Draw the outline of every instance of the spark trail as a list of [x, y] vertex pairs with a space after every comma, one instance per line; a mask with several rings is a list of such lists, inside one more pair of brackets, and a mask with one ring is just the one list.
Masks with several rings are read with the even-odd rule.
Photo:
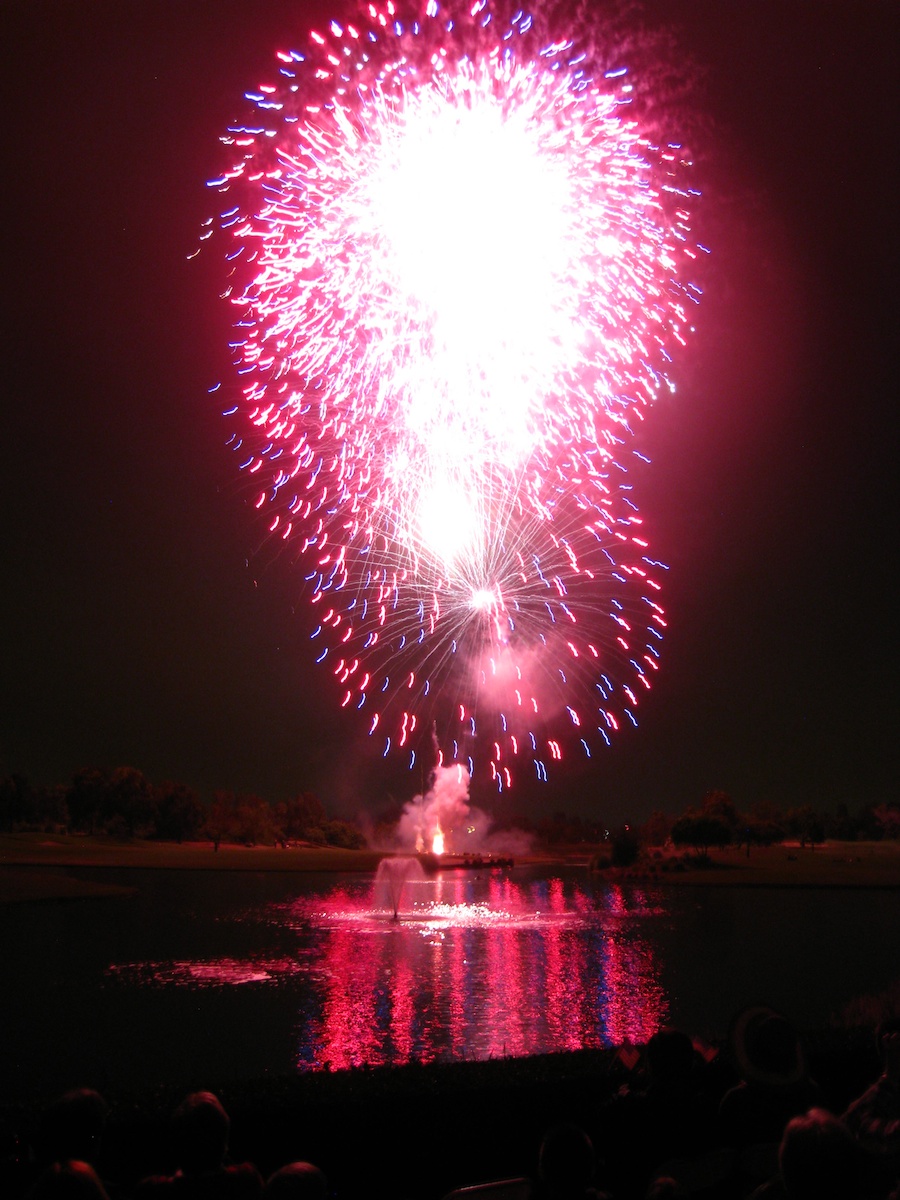
[[431, 3], [417, 14], [372, 4], [346, 22], [312, 32], [304, 49], [280, 53], [277, 80], [247, 94], [254, 116], [227, 132], [234, 165], [211, 184], [227, 197], [219, 223], [231, 236], [229, 299], [234, 303], [241, 431], [234, 438], [271, 536], [296, 545], [305, 563], [319, 660], [333, 673], [339, 703], [358, 709], [369, 733], [414, 759], [436, 736], [440, 760], [507, 787], [523, 767], [542, 777], [569, 745], [588, 755], [636, 713], [658, 665], [664, 620], [657, 563], [651, 558], [627, 471], [634, 428], [667, 380], [671, 353], [684, 342], [697, 289], [685, 282], [697, 253], [690, 236], [685, 156], [679, 146], [655, 142], [632, 114], [632, 87], [625, 69], [601, 70], [573, 40], [544, 41], [523, 11], [505, 21], [483, 2], [462, 10]]

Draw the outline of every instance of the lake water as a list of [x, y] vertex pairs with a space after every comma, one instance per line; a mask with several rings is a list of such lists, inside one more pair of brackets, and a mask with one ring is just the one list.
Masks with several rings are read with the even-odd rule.
[[770, 1002], [803, 1026], [816, 1027], [855, 995], [883, 991], [897, 976], [900, 891], [695, 888], [609, 884], [575, 868], [550, 872], [518, 867], [508, 871], [448, 871], [407, 887], [395, 922], [371, 875], [158, 871], [72, 872], [137, 888], [133, 897], [7, 906], [0, 913], [4, 981], [0, 990], [0, 1086], [11, 1100], [86, 1082], [110, 1091], [164, 1081], [175, 1083], [422, 1061], [517, 1056], [646, 1040], [660, 1025], [672, 1023], [703, 1036], [724, 1035], [732, 1015], [747, 1003]]

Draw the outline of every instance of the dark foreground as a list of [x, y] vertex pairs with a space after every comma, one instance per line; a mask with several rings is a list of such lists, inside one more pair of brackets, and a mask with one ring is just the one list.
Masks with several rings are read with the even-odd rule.
[[[324, 1169], [338, 1198], [389, 1197], [404, 1200], [437, 1200], [453, 1187], [506, 1176], [535, 1175], [540, 1136], [558, 1121], [573, 1121], [588, 1131], [600, 1155], [620, 1178], [614, 1192], [617, 1200], [645, 1194], [631, 1189], [605, 1114], [607, 1104], [623, 1084], [636, 1082], [642, 1069], [638, 1051], [587, 1051], [536, 1058], [432, 1065], [229, 1082], [224, 1048], [222, 1079], [197, 1079], [194, 1087], [216, 1091], [232, 1119], [231, 1159], [254, 1162], [264, 1177], [288, 1161], [306, 1158]], [[169, 1116], [186, 1091], [161, 1085], [150, 1093], [109, 1096], [110, 1110], [100, 1167], [114, 1197], [128, 1197], [135, 1183], [146, 1174], [168, 1171], [167, 1128]], [[840, 1114], [880, 1073], [871, 1030], [833, 1031], [806, 1036], [809, 1066], [826, 1108]], [[42, 1106], [20, 1107], [8, 1102], [0, 1111], [0, 1136], [3, 1156], [0, 1193], [13, 1199], [27, 1194], [35, 1176], [32, 1149]], [[725, 1092], [738, 1078], [726, 1048], [698, 1047], [697, 1063], [712, 1094]]]

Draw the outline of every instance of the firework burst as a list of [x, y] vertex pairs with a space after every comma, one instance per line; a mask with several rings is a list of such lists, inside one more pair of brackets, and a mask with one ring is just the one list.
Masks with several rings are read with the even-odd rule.
[[220, 223], [232, 235], [230, 298], [237, 307], [238, 445], [270, 533], [301, 550], [317, 625], [313, 637], [343, 705], [357, 708], [370, 733], [414, 759], [417, 746], [436, 737], [441, 757], [507, 787], [523, 766], [546, 779], [548, 764], [574, 742], [585, 753], [630, 721], [656, 669], [665, 616], [658, 600], [660, 564], [651, 560], [627, 474], [633, 426], [663, 386], [673, 345], [683, 342], [696, 289], [684, 282], [695, 253], [689, 234], [684, 154], [678, 146], [653, 141], [632, 114], [631, 87], [625, 68], [603, 70], [573, 42], [542, 39], [522, 11], [503, 21], [484, 2], [457, 12], [432, 3], [417, 15], [371, 4], [350, 21], [312, 32], [303, 50], [281, 53], [278, 80], [248, 94], [255, 116], [227, 133], [234, 165], [210, 184], [228, 195]]

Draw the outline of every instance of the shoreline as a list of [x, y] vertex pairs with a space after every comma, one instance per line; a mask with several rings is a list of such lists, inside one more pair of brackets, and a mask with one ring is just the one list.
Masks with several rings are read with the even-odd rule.
[[[304, 845], [286, 847], [223, 845], [216, 851], [210, 842], [171, 843], [134, 839], [125, 842], [104, 836], [23, 833], [0, 835], [0, 904], [128, 895], [134, 888], [70, 875], [72, 869], [102, 872], [111, 869], [324, 873], [375, 872], [384, 853], [374, 850], [352, 850]], [[651, 850], [634, 868], [607, 868], [590, 874], [593, 880], [615, 884], [758, 888], [900, 888], [900, 842], [826, 842], [813, 850], [790, 843], [752, 850], [750, 856], [736, 847], [710, 851], [708, 862], [702, 867], [686, 856]], [[471, 869], [563, 868], [589, 871], [593, 848], [572, 846], [516, 856], [514, 867], [493, 867], [488, 863]], [[435, 869], [432, 855], [429, 859], [427, 869]]]
[[[593, 1131], [602, 1106], [639, 1067], [643, 1048], [627, 1044], [528, 1057], [457, 1061], [410, 1062], [401, 1066], [331, 1072], [323, 1071], [242, 1079], [227, 1076], [163, 1082], [154, 1087], [124, 1091], [98, 1087], [112, 1107], [104, 1138], [105, 1164], [112, 1178], [126, 1185], [164, 1168], [167, 1128], [171, 1111], [189, 1091], [204, 1088], [218, 1094], [230, 1116], [233, 1161], [252, 1160], [265, 1175], [298, 1155], [298, 1142], [307, 1157], [321, 1165], [341, 1194], [363, 1194], [389, 1168], [395, 1195], [436, 1200], [452, 1188], [486, 1179], [508, 1178], [534, 1169], [540, 1135], [561, 1119], [572, 1119]], [[878, 1073], [879, 1065], [871, 1030], [859, 1028], [801, 1031], [811, 1071], [831, 1107], [840, 1112]], [[41, 1113], [54, 1096], [33, 1095], [0, 1101], [0, 1132], [24, 1146], [33, 1143]], [[738, 1079], [726, 1044], [694, 1043], [706, 1061], [710, 1085], [722, 1091]]]

